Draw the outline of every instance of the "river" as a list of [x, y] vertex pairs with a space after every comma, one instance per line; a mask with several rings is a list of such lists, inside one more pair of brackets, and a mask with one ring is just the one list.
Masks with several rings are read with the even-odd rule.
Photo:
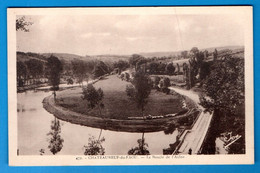
[[[48, 148], [49, 143], [47, 134], [51, 129], [51, 123], [54, 119], [54, 116], [46, 111], [42, 106], [42, 101], [46, 96], [51, 95], [51, 91], [29, 91], [17, 94], [18, 106], [17, 112], [18, 120], [18, 145], [19, 155], [39, 155], [42, 148], [45, 152], [44, 155], [52, 155]], [[61, 136], [64, 140], [62, 149], [57, 155], [84, 155], [84, 145], [88, 145], [88, 139], [91, 135], [98, 139], [100, 129], [83, 126], [59, 120], [61, 121]], [[135, 133], [119, 132], [106, 130], [102, 130], [102, 134], [101, 137], [105, 137], [105, 141], [102, 145], [105, 149], [105, 155], [127, 155], [127, 152], [132, 148], [138, 146], [137, 140], [142, 137], [142, 133]], [[145, 133], [145, 141], [148, 145], [149, 154], [158, 155], [163, 154], [163, 149], [168, 148], [170, 144], [175, 142], [177, 131], [175, 130], [172, 134], [166, 135], [162, 130], [161, 132]]]

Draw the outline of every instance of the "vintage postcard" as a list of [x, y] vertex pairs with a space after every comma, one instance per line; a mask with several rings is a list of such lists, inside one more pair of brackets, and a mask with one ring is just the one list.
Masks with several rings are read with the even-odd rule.
[[76, 165], [170, 165], [211, 164], [254, 164], [254, 126], [253, 59], [253, 10], [251, 6], [214, 6], [210, 7], [134, 7], [70, 8], [8, 8], [8, 107], [9, 113], [9, 166]]

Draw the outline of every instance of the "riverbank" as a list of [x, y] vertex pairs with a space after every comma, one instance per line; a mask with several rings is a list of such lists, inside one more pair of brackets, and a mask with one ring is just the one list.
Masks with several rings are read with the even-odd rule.
[[134, 132], [147, 132], [166, 131], [173, 126], [177, 125], [179, 121], [193, 115], [194, 111], [197, 111], [195, 110], [191, 110], [188, 112], [184, 114], [175, 116], [176, 117], [167, 117], [158, 119], [134, 120], [123, 120], [103, 118], [95, 117], [86, 115], [71, 111], [63, 107], [59, 106], [55, 104], [53, 96], [49, 96], [43, 99], [43, 107], [49, 112], [59, 119], [76, 124], [92, 127], [115, 131]]

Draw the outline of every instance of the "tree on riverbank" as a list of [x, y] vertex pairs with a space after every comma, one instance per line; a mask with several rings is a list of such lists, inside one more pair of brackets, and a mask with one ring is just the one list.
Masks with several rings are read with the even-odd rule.
[[103, 155], [105, 154], [105, 150], [102, 145], [102, 144], [105, 140], [105, 138], [104, 137], [100, 139], [97, 140], [93, 137], [95, 136], [91, 136], [88, 140], [88, 145], [84, 146], [85, 149], [84, 154], [85, 155]]
[[21, 62], [17, 62], [17, 68], [16, 66], [17, 70], [17, 78], [18, 86], [24, 86], [25, 82], [26, 82], [27, 74], [28, 73], [27, 68], [25, 64], [26, 63]]
[[152, 87], [152, 83], [150, 78], [144, 73], [140, 72], [136, 73], [133, 80], [132, 85], [127, 85], [126, 90], [127, 96], [128, 96], [133, 100], [136, 102], [138, 108], [141, 109], [142, 115], [144, 118], [144, 110], [146, 103], [147, 105], [149, 95], [150, 95]]
[[47, 65], [47, 74], [50, 85], [52, 85], [52, 89], [54, 92], [54, 97], [56, 100], [56, 95], [55, 91], [59, 90], [60, 79], [60, 75], [63, 69], [61, 61], [56, 57], [52, 55], [48, 58]]
[[73, 74], [76, 78], [77, 79], [77, 83], [81, 84], [83, 88], [83, 81], [87, 81], [88, 82], [90, 74], [94, 67], [92, 67], [92, 64], [88, 62], [86, 62], [82, 60], [74, 60], [71, 62]]
[[[82, 99], [88, 101], [88, 107], [92, 109], [93, 109], [97, 106], [99, 110], [99, 114], [101, 118], [102, 116], [101, 108], [102, 110], [104, 107], [103, 101], [104, 95], [103, 91], [100, 87], [97, 91], [95, 88], [92, 84], [88, 84], [88, 86], [83, 88], [83, 95]], [[103, 147], [102, 148], [102, 144], [105, 140], [104, 137], [100, 139], [102, 133], [102, 129], [101, 128], [99, 136], [97, 140], [93, 136], [89, 138], [89, 141], [87, 146], [84, 146], [85, 150], [85, 155], [104, 155], [105, 151]]]
[[105, 108], [104, 107], [104, 105], [102, 101], [103, 101], [104, 95], [103, 91], [100, 87], [97, 91], [92, 84], [88, 84], [88, 86], [83, 88], [83, 95], [82, 99], [88, 101], [88, 107], [92, 109], [96, 107], [96, 106], [98, 107], [100, 116], [102, 117], [101, 109]]
[[35, 59], [31, 59], [27, 61], [25, 61], [25, 62], [27, 69], [29, 77], [30, 75], [33, 79], [33, 84], [36, 84], [40, 77], [43, 76], [44, 63], [41, 61]]
[[142, 134], [142, 138], [137, 140], [138, 146], [135, 147], [130, 149], [128, 152], [128, 155], [150, 155], [150, 153], [148, 149], [148, 144], [145, 142], [144, 133]]
[[59, 152], [60, 152], [63, 146], [63, 144], [64, 140], [62, 139], [60, 134], [61, 132], [61, 128], [59, 120], [56, 120], [56, 117], [54, 121], [53, 120], [51, 126], [51, 130], [47, 135], [52, 137], [49, 139], [49, 143], [48, 147], [50, 150], [54, 155]]

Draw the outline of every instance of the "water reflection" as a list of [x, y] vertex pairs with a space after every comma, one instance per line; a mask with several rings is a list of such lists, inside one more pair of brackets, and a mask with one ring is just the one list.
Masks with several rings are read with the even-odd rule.
[[84, 146], [85, 152], [84, 150], [84, 155], [104, 155], [105, 153], [105, 149], [102, 145], [102, 144], [105, 140], [105, 138], [103, 137], [100, 139], [102, 133], [102, 129], [101, 128], [100, 133], [98, 139], [94, 139], [96, 138], [93, 136], [89, 137], [88, 141], [88, 145], [86, 146]]
[[150, 153], [148, 149], [148, 143], [145, 142], [144, 133], [142, 133], [142, 138], [137, 140], [138, 146], [135, 147], [130, 149], [128, 152], [128, 155], [150, 155]]
[[62, 139], [61, 134], [60, 136], [61, 130], [60, 121], [55, 118], [52, 122], [51, 125], [51, 129], [49, 133], [48, 132], [47, 136], [50, 136], [49, 143], [48, 147], [53, 155], [54, 155], [61, 151], [61, 148], [62, 150], [64, 140]]

